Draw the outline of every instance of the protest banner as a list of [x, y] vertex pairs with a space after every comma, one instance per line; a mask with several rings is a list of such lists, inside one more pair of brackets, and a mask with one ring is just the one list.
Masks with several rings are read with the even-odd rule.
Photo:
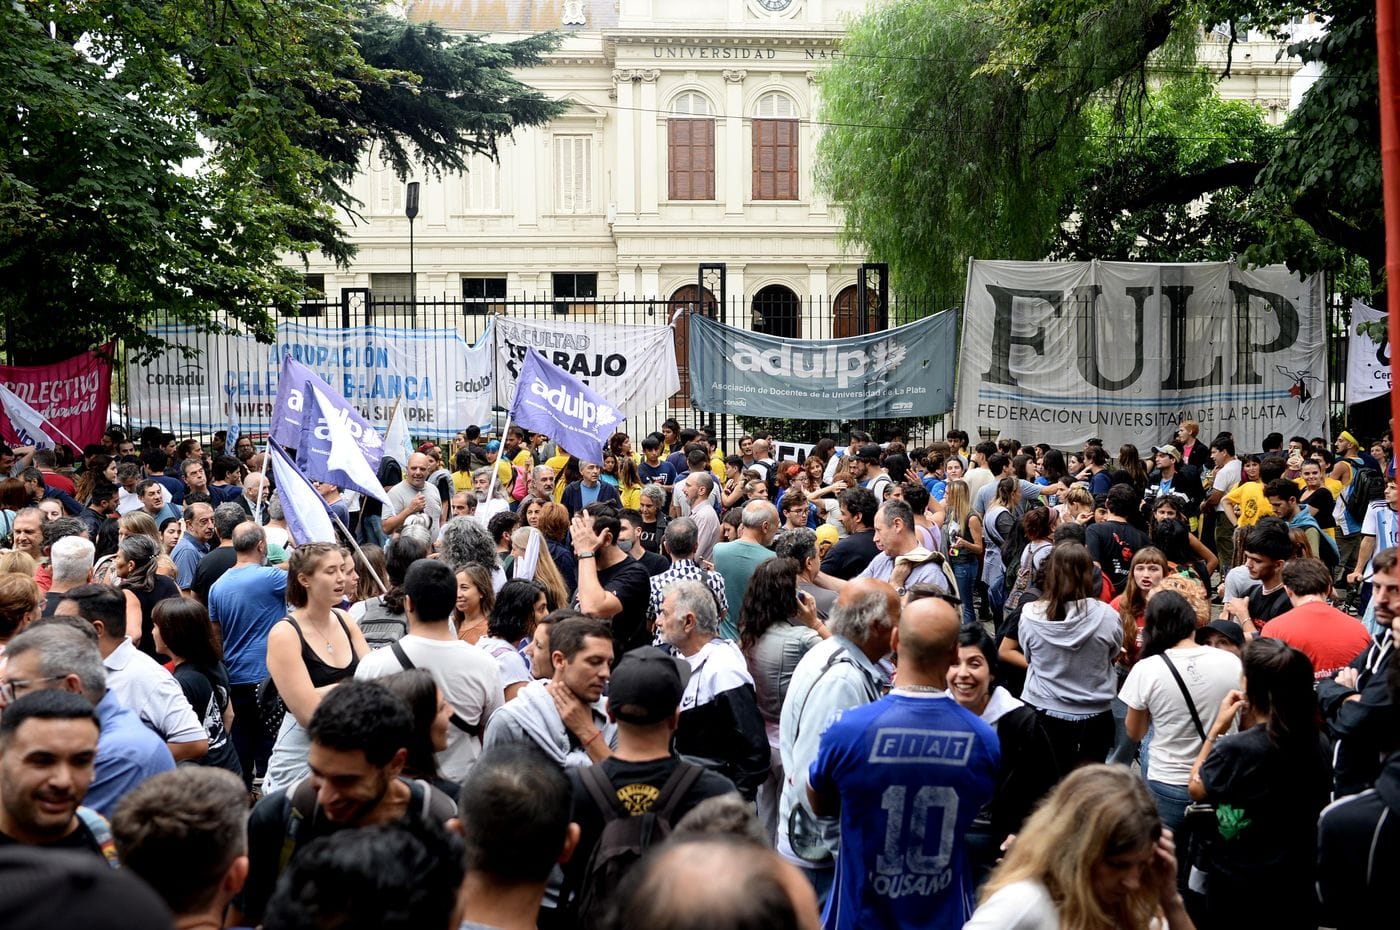
[[[107, 423], [111, 378], [111, 345], [51, 364], [39, 366], [0, 366], [0, 380], [16, 397], [54, 427], [49, 432], [55, 440], [73, 442], [81, 446], [100, 442]], [[0, 419], [0, 436], [8, 443], [20, 443], [20, 438], [8, 422]]]
[[528, 349], [537, 348], [549, 362], [591, 387], [620, 409], [625, 416], [637, 416], [662, 403], [681, 388], [674, 350], [674, 329], [663, 325], [620, 325], [593, 323], [558, 323], [548, 320], [525, 320], [498, 316], [494, 321], [498, 405], [509, 406], [515, 395], [515, 385]]
[[604, 441], [621, 423], [620, 411], [600, 393], [551, 362], [537, 350], [529, 349], [526, 354], [517, 381], [516, 393], [510, 407], [510, 420], [525, 429], [550, 436], [561, 446], [584, 462], [602, 463]]
[[1355, 301], [1351, 303], [1351, 325], [1349, 336], [1346, 393], [1346, 401], [1349, 406], [1387, 394], [1391, 388], [1390, 346], [1388, 337], [1378, 342], [1365, 330], [1361, 328], [1364, 324], [1381, 322], [1387, 320], [1387, 314]]
[[[250, 336], [201, 332], [190, 326], [155, 326], [149, 332], [173, 345], [146, 365], [129, 364], [129, 414], [136, 425], [154, 424], [183, 433], [213, 431], [235, 421], [246, 431], [269, 422], [272, 415], [282, 357], [290, 357], [310, 368], [374, 426], [384, 429], [396, 404], [409, 429], [419, 434], [445, 435], [469, 425], [490, 423], [493, 379], [490, 330], [472, 347], [453, 329], [420, 330], [382, 327], [326, 328], [287, 322], [278, 327], [276, 344], [260, 344]], [[177, 346], [196, 350], [189, 358]]]
[[1203, 439], [1228, 430], [1241, 451], [1260, 449], [1267, 433], [1315, 435], [1326, 432], [1326, 368], [1323, 283], [1321, 276], [1301, 278], [1278, 266], [1247, 270], [1229, 263], [1190, 264], [985, 262], [970, 263], [964, 310], [956, 425], [969, 430], [1072, 449], [1097, 436], [1111, 451], [1128, 442], [1143, 450], [1170, 440], [1182, 419], [1198, 420]]
[[828, 420], [892, 418], [935, 415], [950, 410], [953, 402], [956, 314], [948, 310], [891, 330], [843, 339], [805, 340], [769, 336], [726, 326], [697, 313], [689, 317], [689, 367], [693, 400], [698, 409], [752, 416]]

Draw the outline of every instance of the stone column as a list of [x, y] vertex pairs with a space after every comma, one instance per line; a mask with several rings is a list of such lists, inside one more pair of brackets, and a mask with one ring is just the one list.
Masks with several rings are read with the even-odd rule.
[[744, 157], [743, 108], [744, 104], [742, 84], [748, 73], [744, 70], [723, 70], [722, 75], [726, 83], [726, 93], [724, 105], [725, 119], [724, 173], [725, 181], [724, 197], [727, 214], [743, 214], [746, 198], [746, 187], [751, 181]]

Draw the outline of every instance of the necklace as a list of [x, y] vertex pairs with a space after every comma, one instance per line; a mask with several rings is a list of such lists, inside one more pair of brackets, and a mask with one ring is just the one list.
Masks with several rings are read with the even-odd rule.
[[319, 624], [312, 626], [308, 621], [306, 625], [311, 627], [318, 637], [325, 640], [327, 655], [334, 657], [334, 646], [327, 635]]
[[899, 690], [920, 693], [942, 693], [946, 691], [946, 688], [931, 685], [913, 684], [895, 684], [895, 690]]

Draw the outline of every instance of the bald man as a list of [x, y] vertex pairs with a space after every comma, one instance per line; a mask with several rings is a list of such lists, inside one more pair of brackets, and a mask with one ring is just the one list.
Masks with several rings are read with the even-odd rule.
[[890, 643], [899, 656], [895, 690], [871, 704], [847, 711], [821, 734], [818, 755], [806, 773], [808, 806], [819, 816], [840, 816], [841, 845], [835, 888], [823, 915], [823, 927], [898, 928], [912, 926], [962, 926], [970, 917], [975, 888], [963, 838], [977, 813], [991, 799], [1000, 762], [1000, 746], [992, 727], [956, 703], [945, 691], [947, 671], [958, 655], [959, 611], [942, 598], [925, 598], [905, 606]]
[[768, 849], [734, 836], [704, 835], [670, 841], [642, 863], [621, 889], [616, 925], [623, 927], [665, 927], [674, 930], [737, 930], [749, 927], [796, 927], [800, 930], [818, 930], [820, 924], [814, 892], [799, 871]]
[[413, 515], [421, 515], [428, 520], [427, 527], [431, 537], [435, 537], [441, 521], [442, 503], [438, 489], [426, 480], [433, 468], [431, 458], [421, 453], [414, 453], [409, 458], [404, 480], [388, 491], [389, 503], [384, 505], [382, 528], [385, 535], [394, 535]]
[[786, 860], [803, 869], [823, 900], [834, 879], [835, 850], [841, 843], [839, 823], [835, 818], [819, 818], [810, 807], [805, 790], [806, 772], [818, 755], [819, 737], [835, 717], [853, 708], [875, 702], [889, 687], [889, 677], [878, 662], [891, 651], [892, 632], [900, 617], [900, 599], [893, 585], [875, 579], [862, 577], [844, 585], [825, 623], [832, 636], [810, 649], [794, 669], [780, 715], [781, 791], [777, 819], [777, 850]]

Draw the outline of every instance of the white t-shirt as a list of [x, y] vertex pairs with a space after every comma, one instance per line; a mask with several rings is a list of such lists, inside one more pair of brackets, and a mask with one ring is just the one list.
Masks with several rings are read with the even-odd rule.
[[[1364, 516], [1361, 531], [1362, 535], [1376, 537], [1375, 552], [1394, 547], [1400, 542], [1400, 514], [1393, 510], [1383, 500], [1369, 504]], [[1370, 580], [1373, 574], [1372, 559], [1364, 568], [1363, 580]]]
[[1026, 880], [1013, 883], [998, 890], [975, 911], [971, 918], [964, 926], [964, 930], [1060, 930], [1061, 924], [1060, 916], [1046, 888], [1038, 881]]
[[[1145, 710], [1151, 715], [1153, 734], [1149, 750], [1148, 773], [1152, 780], [1171, 785], [1188, 785], [1191, 768], [1199, 753], [1202, 741], [1195, 727], [1180, 688], [1160, 654], [1138, 661], [1130, 671], [1119, 696], [1130, 709]], [[1190, 692], [1203, 728], [1208, 731], [1227, 692], [1241, 687], [1241, 661], [1230, 652], [1206, 646], [1193, 646], [1183, 649], [1169, 648], [1166, 652]]]
[[194, 712], [179, 683], [169, 671], [138, 649], [128, 637], [102, 661], [107, 671], [107, 687], [123, 706], [137, 714], [147, 726], [168, 743], [185, 743], [208, 739], [208, 734], [198, 715]]
[[[397, 641], [415, 666], [429, 671], [456, 714], [469, 723], [480, 723], [483, 731], [489, 718], [503, 703], [503, 689], [498, 663], [485, 651], [460, 640], [445, 641], [429, 639], [409, 633]], [[437, 759], [443, 778], [460, 781], [481, 752], [481, 740], [467, 734], [455, 725], [449, 725], [447, 749], [437, 755]], [[386, 647], [371, 652], [360, 660], [355, 677], [362, 680], [385, 677], [405, 670], [393, 650]]]
[[1236, 458], [1216, 469], [1212, 483], [1212, 491], [1221, 491], [1222, 499], [1216, 506], [1217, 512], [1224, 514], [1227, 505], [1223, 499], [1224, 495], [1229, 493], [1238, 483], [1242, 475], [1242, 463]]

